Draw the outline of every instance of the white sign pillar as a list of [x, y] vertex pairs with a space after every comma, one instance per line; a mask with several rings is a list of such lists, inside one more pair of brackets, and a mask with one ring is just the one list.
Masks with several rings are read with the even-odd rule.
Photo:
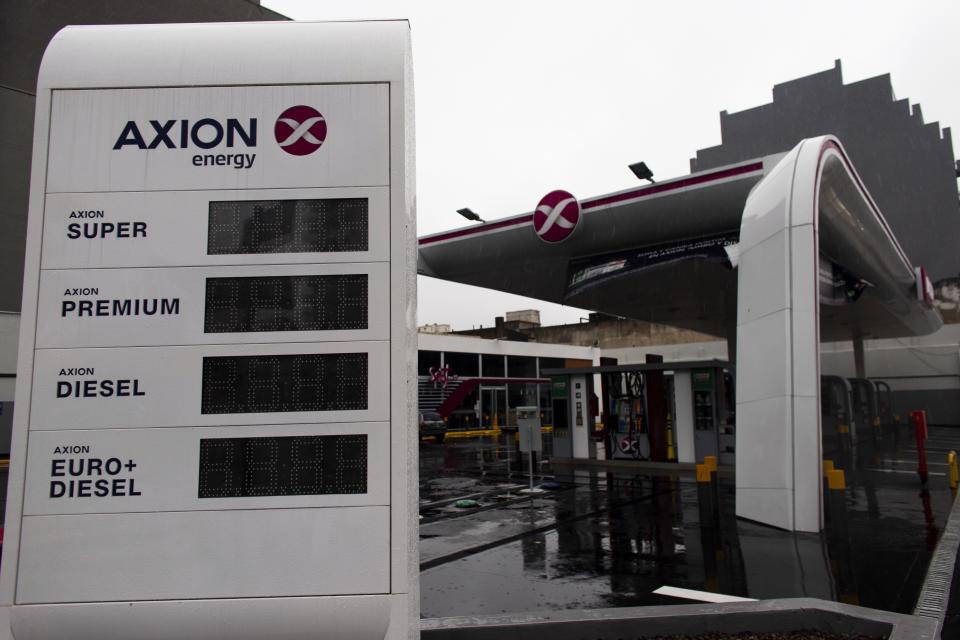
[[417, 636], [415, 357], [415, 242], [412, 80], [408, 23], [397, 22], [168, 25], [66, 28], [53, 38], [39, 75], [15, 419], [0, 592], [0, 638], [143, 639], [232, 638], [404, 638]]

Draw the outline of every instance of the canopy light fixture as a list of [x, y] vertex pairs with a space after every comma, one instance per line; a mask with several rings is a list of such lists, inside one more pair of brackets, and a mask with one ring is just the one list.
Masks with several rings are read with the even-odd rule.
[[653, 172], [649, 169], [645, 163], [641, 161], [630, 165], [628, 167], [638, 179], [643, 179], [647, 180], [651, 183], [655, 183], [653, 176]]
[[474, 221], [481, 222], [485, 222], [479, 215], [474, 212], [469, 208], [457, 209], [457, 213], [469, 220]]

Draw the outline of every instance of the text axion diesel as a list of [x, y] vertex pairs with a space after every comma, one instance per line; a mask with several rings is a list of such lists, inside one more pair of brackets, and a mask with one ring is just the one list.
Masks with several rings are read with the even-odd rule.
[[[194, 121], [186, 119], [150, 120], [143, 127], [134, 120], [127, 120], [113, 146], [114, 151], [131, 147], [142, 150], [198, 148], [204, 150], [216, 149], [222, 145], [228, 149], [244, 148], [255, 149], [258, 143], [258, 118], [248, 118], [245, 125], [239, 118], [226, 118], [224, 122], [208, 116]], [[311, 154], [322, 144], [327, 132], [325, 119], [315, 108], [299, 105], [285, 110], [275, 122], [274, 131], [276, 141], [283, 150], [292, 155], [299, 156]], [[197, 153], [191, 156], [191, 163], [195, 166], [228, 166], [238, 169], [250, 169], [256, 160], [256, 153], [235, 152], [231, 153]]]

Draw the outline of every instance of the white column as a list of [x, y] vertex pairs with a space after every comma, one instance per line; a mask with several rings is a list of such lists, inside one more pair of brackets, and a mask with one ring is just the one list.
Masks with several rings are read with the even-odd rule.
[[818, 531], [822, 528], [820, 462], [818, 249], [816, 205], [818, 161], [823, 138], [804, 141], [781, 159], [755, 188], [746, 202], [741, 227], [738, 278], [737, 343], [737, 440], [736, 453], [737, 515], [789, 530]]
[[677, 457], [679, 463], [696, 463], [695, 448], [693, 402], [692, 391], [692, 378], [690, 370], [674, 371], [674, 404], [675, 412], [674, 421], [677, 444]]
[[589, 425], [590, 399], [587, 392], [586, 375], [575, 375], [570, 377], [570, 386], [568, 390], [570, 406], [570, 430], [572, 441], [572, 458], [585, 459], [590, 458], [589, 451]]

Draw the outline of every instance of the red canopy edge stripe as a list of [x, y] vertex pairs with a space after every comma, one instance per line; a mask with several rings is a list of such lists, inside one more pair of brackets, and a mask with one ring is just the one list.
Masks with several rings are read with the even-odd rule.
[[[679, 179], [671, 182], [657, 183], [638, 189], [583, 201], [582, 209], [587, 210], [638, 198], [654, 195], [714, 181], [756, 172], [763, 169], [763, 163], [760, 161], [708, 173]], [[426, 237], [419, 240], [421, 246], [443, 241], [520, 225], [531, 223], [533, 219], [533, 213], [514, 217]]]

